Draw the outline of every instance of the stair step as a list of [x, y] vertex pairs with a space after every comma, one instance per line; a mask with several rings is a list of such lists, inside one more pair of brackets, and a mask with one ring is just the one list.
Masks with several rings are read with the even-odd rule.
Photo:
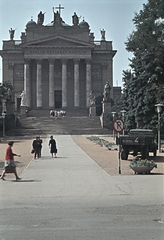
[[89, 134], [87, 135], [94, 134], [108, 134], [112, 133], [111, 130], [107, 129], [101, 127], [100, 122], [100, 116], [90, 117], [82, 112], [77, 112], [74, 116], [69, 113], [69, 114], [64, 117], [60, 117], [56, 118], [54, 117], [50, 117], [49, 112], [50, 111], [45, 111], [41, 110], [43, 111], [37, 111], [35, 116], [32, 116], [33, 112], [32, 111], [29, 115], [29, 112], [27, 118], [23, 119], [20, 119], [21, 127], [22, 128], [12, 130], [7, 133], [7, 135], [21, 135], [19, 136], [28, 135], [26, 136], [32, 135], [36, 135], [57, 134], [61, 134], [80, 135]]

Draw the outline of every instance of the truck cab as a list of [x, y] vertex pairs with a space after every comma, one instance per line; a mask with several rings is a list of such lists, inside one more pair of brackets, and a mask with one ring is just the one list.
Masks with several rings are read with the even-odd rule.
[[128, 135], [121, 136], [118, 138], [116, 138], [116, 144], [119, 144], [121, 147], [121, 159], [123, 160], [127, 160], [128, 158], [129, 153], [132, 152], [133, 155], [136, 156], [140, 153], [142, 159], [145, 159], [149, 157], [149, 152], [153, 152], [154, 156], [156, 156], [157, 148], [157, 143], [155, 143], [155, 135], [152, 129], [131, 129]]

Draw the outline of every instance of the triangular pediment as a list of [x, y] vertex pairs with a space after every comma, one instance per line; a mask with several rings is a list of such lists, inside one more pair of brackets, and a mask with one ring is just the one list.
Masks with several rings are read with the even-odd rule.
[[55, 37], [50, 37], [42, 39], [40, 39], [28, 42], [29, 43], [22, 44], [23, 49], [24, 48], [29, 47], [61, 47], [85, 47], [90, 48], [94, 47], [94, 45], [86, 42], [70, 38], [66, 36], [53, 36]]

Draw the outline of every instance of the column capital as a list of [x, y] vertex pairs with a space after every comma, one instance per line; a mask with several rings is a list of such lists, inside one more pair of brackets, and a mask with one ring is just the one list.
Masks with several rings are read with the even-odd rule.
[[66, 64], [68, 60], [69, 59], [63, 58], [62, 60], [61, 58], [62, 64]]
[[107, 67], [107, 63], [101, 63], [102, 68], [103, 67]]
[[9, 63], [8, 66], [9, 71], [10, 70], [14, 69], [14, 63]]
[[73, 58], [74, 63], [77, 64], [79, 63], [80, 59], [79, 58], [75, 58], [74, 60]]
[[38, 59], [36, 59], [37, 64], [41, 64], [42, 63], [42, 59], [40, 58]]
[[29, 58], [25, 58], [24, 61], [25, 64], [29, 64], [31, 59]]
[[91, 64], [92, 59], [88, 59], [90, 58], [86, 59], [85, 60], [87, 64]]
[[48, 59], [49, 64], [53, 64], [55, 62], [55, 58], [52, 58]]

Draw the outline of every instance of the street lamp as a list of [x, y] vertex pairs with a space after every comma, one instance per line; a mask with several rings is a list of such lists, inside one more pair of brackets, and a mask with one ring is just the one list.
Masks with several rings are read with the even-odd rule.
[[2, 114], [3, 120], [3, 139], [5, 136], [5, 119], [6, 113], [3, 112]]
[[[124, 122], [124, 118], [126, 111], [127, 110], [123, 110], [121, 111], [122, 117], [123, 122]], [[123, 129], [123, 136], [124, 134], [124, 127]]]
[[[113, 117], [113, 122], [114, 120], [114, 119], [116, 112], [111, 112]], [[113, 128], [113, 138], [114, 140], [115, 138], [115, 134], [114, 133], [115, 133]]]
[[158, 148], [160, 154], [161, 151], [161, 146], [160, 133], [160, 116], [161, 110], [164, 105], [159, 103], [159, 104], [154, 105], [157, 107], [158, 119]]

